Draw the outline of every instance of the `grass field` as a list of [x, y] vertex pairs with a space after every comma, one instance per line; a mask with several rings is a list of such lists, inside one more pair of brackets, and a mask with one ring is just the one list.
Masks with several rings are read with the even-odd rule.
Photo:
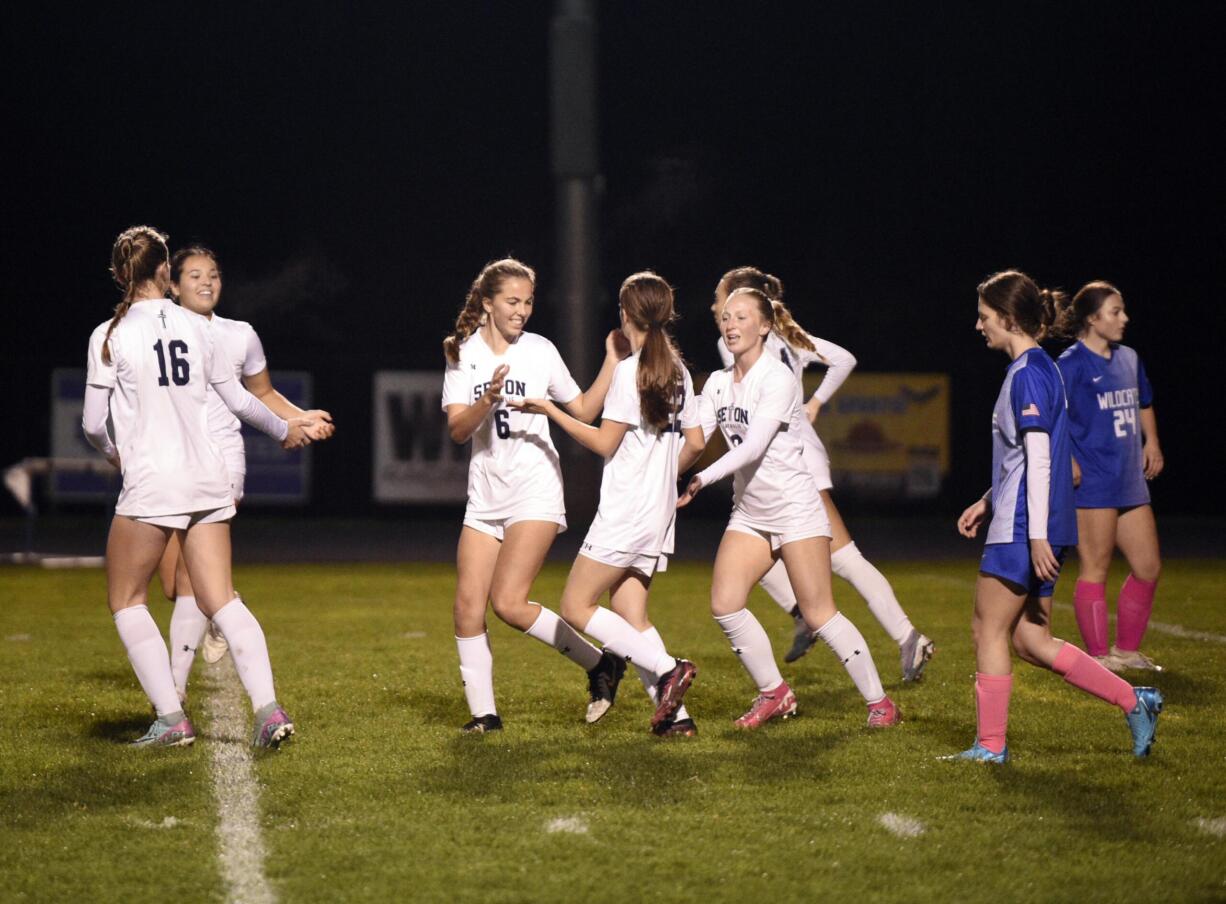
[[[491, 625], [503, 734], [461, 737], [456, 728], [467, 720], [449, 617], [454, 570], [444, 565], [244, 568], [237, 583], [266, 628], [282, 701], [298, 722], [299, 736], [282, 752], [256, 757], [265, 874], [282, 901], [813, 901], [1193, 901], [1226, 899], [1226, 721], [1222, 715], [1226, 612], [1220, 605], [1226, 565], [1170, 561], [1160, 591], [1156, 621], [1214, 635], [1195, 639], [1151, 630], [1145, 647], [1169, 670], [1157, 679], [1168, 700], [1152, 757], [1134, 761], [1121, 714], [1045, 672], [1019, 666], [1011, 718], [1012, 764], [1002, 768], [938, 762], [936, 756], [965, 748], [974, 736], [969, 609], [974, 557], [963, 564], [886, 564], [910, 615], [939, 645], [924, 683], [900, 687], [896, 650], [846, 584], [835, 587], [843, 609], [864, 631], [905, 722], [885, 732], [864, 729], [864, 708], [839, 665], [823, 646], [784, 671], [800, 698], [802, 717], [749, 735], [731, 728], [754, 691], [707, 611], [709, 566], [677, 564], [656, 582], [652, 613], [670, 647], [697, 661], [701, 673], [687, 701], [701, 736], [662, 744], [649, 734], [646, 697], [630, 674], [612, 712], [595, 727], [583, 724], [586, 679], [562, 657], [500, 625]], [[224, 688], [221, 668], [197, 664], [188, 705], [201, 736], [193, 748], [142, 752], [124, 746], [147, 726], [150, 714], [105, 610], [103, 574], [8, 568], [0, 572], [0, 900], [226, 900], [230, 893], [219, 866], [213, 779], [211, 699]], [[790, 635], [790, 620], [756, 591], [753, 605], [783, 653]], [[556, 602], [566, 569], [551, 566], [540, 576], [534, 597]], [[1056, 631], [1074, 637], [1071, 612], [1059, 609]], [[1072, 581], [1065, 580], [1056, 599], [1068, 603]], [[151, 607], [165, 628], [170, 607]]]

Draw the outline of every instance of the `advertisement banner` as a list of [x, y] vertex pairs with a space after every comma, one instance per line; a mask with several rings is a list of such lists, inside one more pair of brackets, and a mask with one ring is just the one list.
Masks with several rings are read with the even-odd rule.
[[[950, 466], [950, 382], [948, 374], [924, 373], [855, 373], [851, 375], [819, 415], [815, 426], [830, 456], [836, 492], [884, 499], [926, 499], [937, 495]], [[812, 393], [822, 378], [821, 373], [805, 374], [806, 400]]]
[[377, 371], [373, 377], [373, 493], [375, 501], [386, 503], [436, 503], [463, 502], [467, 499], [468, 444], [460, 445], [452, 442], [448, 433], [446, 415], [441, 408], [442, 375], [438, 372]]
[[[279, 444], [244, 424], [243, 432], [247, 461], [244, 504], [293, 505], [307, 503], [310, 498], [310, 448], [283, 451]], [[99, 455], [85, 439], [81, 426], [86, 372], [78, 368], [57, 368], [52, 373], [50, 454], [52, 458], [93, 458]], [[48, 482], [50, 495], [57, 501], [114, 502], [120, 487], [120, 476], [55, 471]], [[312, 381], [310, 373], [299, 371], [275, 371], [270, 374], [274, 386], [292, 403], [304, 409], [311, 408]]]

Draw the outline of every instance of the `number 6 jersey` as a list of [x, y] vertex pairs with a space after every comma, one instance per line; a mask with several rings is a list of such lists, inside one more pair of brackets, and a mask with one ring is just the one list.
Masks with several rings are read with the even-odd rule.
[[444, 410], [451, 404], [473, 405], [486, 391], [496, 368], [505, 363], [509, 368], [503, 386], [503, 399], [472, 433], [466, 517], [496, 521], [518, 515], [563, 515], [565, 511], [559, 456], [550, 438], [548, 417], [518, 412], [507, 407], [506, 399], [547, 398], [565, 405], [582, 394], [552, 342], [536, 334], [523, 332], [502, 356], [496, 355], [476, 331], [461, 344], [459, 364], [447, 364], [441, 403]]
[[109, 321], [102, 323], [92, 332], [88, 353], [87, 384], [111, 390], [109, 406], [123, 473], [123, 486], [115, 510], [118, 515], [138, 517], [193, 513], [227, 507], [232, 501], [227, 471], [208, 425], [207, 385], [233, 378], [215, 354], [204, 319], [183, 309], [167, 299], [134, 302], [110, 336], [111, 363], [105, 363], [101, 356]]

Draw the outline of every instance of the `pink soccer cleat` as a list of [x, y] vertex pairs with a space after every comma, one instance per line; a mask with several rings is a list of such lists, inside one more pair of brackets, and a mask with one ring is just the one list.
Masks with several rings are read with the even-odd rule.
[[734, 722], [735, 727], [743, 729], [757, 729], [768, 721], [775, 718], [786, 719], [795, 715], [797, 711], [797, 699], [789, 686], [785, 681], [773, 690], [759, 694], [748, 711]]
[[254, 747], [270, 749], [276, 749], [294, 734], [294, 724], [286, 713], [277, 703], [273, 702], [263, 707], [256, 715], [257, 728], [252, 742]]
[[867, 724], [869, 728], [881, 728], [888, 727], [898, 724], [901, 720], [901, 715], [898, 709], [887, 695], [882, 700], [875, 703], [868, 704], [868, 713]]

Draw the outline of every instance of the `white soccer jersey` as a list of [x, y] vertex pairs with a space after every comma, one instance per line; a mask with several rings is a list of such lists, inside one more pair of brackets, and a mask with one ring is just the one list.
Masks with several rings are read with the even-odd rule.
[[639, 357], [637, 353], [616, 365], [604, 406], [603, 419], [630, 425], [617, 450], [604, 463], [599, 506], [584, 543], [617, 551], [655, 556], [672, 554], [676, 507], [678, 458], [683, 442], [682, 429], [700, 426], [690, 374], [682, 368], [684, 383], [675, 402], [674, 416], [669, 426], [661, 432], [643, 422], [637, 380]]
[[768, 530], [783, 532], [798, 523], [812, 518], [815, 511], [824, 510], [815, 479], [804, 463], [804, 430], [810, 429], [802, 408], [800, 388], [789, 368], [780, 360], [764, 352], [740, 382], [735, 381], [732, 367], [710, 374], [701, 394], [700, 413], [704, 433], [708, 435], [718, 426], [731, 449], [740, 444], [755, 419], [768, 418], [783, 425], [771, 440], [763, 457], [754, 465], [736, 470], [734, 477], [734, 508], [755, 526]]
[[[773, 329], [764, 340], [764, 353], [780, 360], [790, 368], [797, 382], [803, 384], [803, 372], [815, 363], [827, 367], [826, 373], [814, 394], [824, 406], [856, 367], [856, 359], [849, 351], [833, 343], [810, 334], [805, 334], [815, 347], [815, 351], [792, 347]], [[721, 335], [717, 344], [722, 363], [726, 367], [733, 363], [733, 357]]]
[[93, 332], [89, 343], [87, 384], [110, 389], [110, 411], [123, 472], [123, 485], [116, 507], [116, 514], [137, 517], [193, 513], [229, 506], [232, 501], [226, 467], [208, 425], [207, 385], [233, 378], [220, 357], [214, 354], [211, 337], [202, 319], [166, 299], [135, 302], [114, 329], [110, 336], [111, 364], [102, 362], [102, 349], [109, 321], [102, 323]]
[[568, 404], [582, 393], [553, 344], [542, 336], [525, 332], [500, 356], [495, 354], [476, 331], [461, 344], [459, 364], [447, 366], [441, 402], [444, 409], [453, 404], [474, 404], [486, 391], [496, 368], [505, 363], [509, 368], [503, 386], [503, 401], [491, 411], [472, 435], [466, 516], [486, 520], [504, 519], [519, 514], [562, 515], [565, 511], [559, 456], [551, 440], [547, 416], [527, 414], [508, 408], [506, 399], [545, 398]]
[[[215, 353], [236, 380], [255, 375], [266, 369], [267, 365], [262, 345], [253, 327], [245, 322], [224, 318], [214, 314], [211, 318], [202, 318], [211, 334]], [[209, 426], [222, 451], [228, 470], [245, 472], [245, 449], [241, 433], [242, 423], [210, 386], [207, 394]]]

